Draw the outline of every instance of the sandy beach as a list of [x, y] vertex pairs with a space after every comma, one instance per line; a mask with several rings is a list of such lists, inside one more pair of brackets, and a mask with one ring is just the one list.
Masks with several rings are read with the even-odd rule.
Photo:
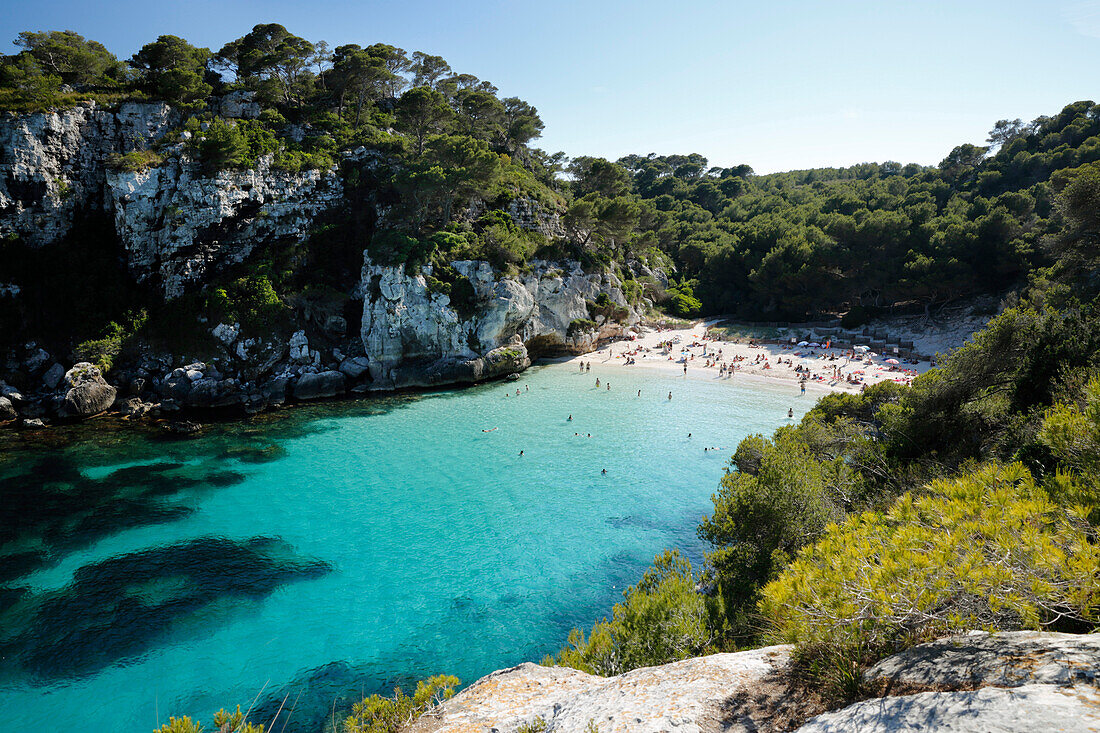
[[659, 329], [646, 326], [634, 341], [618, 341], [597, 351], [568, 359], [567, 363], [590, 362], [594, 365], [621, 367], [627, 369], [656, 369], [690, 378], [733, 381], [762, 380], [791, 384], [793, 389], [800, 391], [799, 383], [804, 382], [807, 392], [840, 391], [858, 392], [865, 386], [888, 380], [908, 385], [914, 376], [931, 368], [930, 361], [886, 363], [894, 357], [884, 354], [864, 355], [847, 349], [743, 343], [707, 338], [707, 323], [701, 320], [686, 329]]

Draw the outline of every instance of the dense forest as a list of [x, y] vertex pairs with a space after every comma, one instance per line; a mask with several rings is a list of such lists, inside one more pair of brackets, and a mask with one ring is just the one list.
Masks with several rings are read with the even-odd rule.
[[[935, 168], [889, 162], [755, 176], [750, 166], [712, 167], [703, 155], [629, 155], [617, 161], [550, 154], [531, 146], [544, 127], [535, 107], [516, 97], [501, 98], [492, 83], [453, 70], [443, 58], [379, 43], [336, 47], [295, 36], [278, 24], [262, 24], [213, 53], [175, 36], [161, 36], [124, 61], [73, 31], [24, 32], [14, 41], [22, 50], [0, 62], [0, 109], [21, 112], [63, 107], [90, 98], [111, 105], [123, 100], [164, 100], [186, 111], [184, 124], [157, 145], [186, 141], [189, 152], [209, 170], [253, 167], [265, 155], [276, 170], [337, 169], [354, 196], [395, 209], [386, 226], [376, 230], [354, 216], [327, 226], [324, 236], [366, 243], [376, 261], [419, 263], [481, 257], [504, 269], [523, 268], [531, 258], [575, 257], [592, 269], [621, 267], [632, 260], [663, 267], [676, 276], [667, 290], [621, 271], [632, 300], [647, 294], [676, 314], [729, 313], [750, 319], [793, 320], [825, 313], [846, 314], [852, 324], [895, 306], [931, 307], [978, 293], [1002, 294], [1054, 260], [1048, 245], [1065, 224], [1055, 201], [1059, 172], [1100, 160], [1100, 107], [1088, 101], [1072, 103], [1050, 118], [996, 121], [985, 146], [959, 145]], [[519, 228], [502, 212], [508, 201], [525, 196], [562, 215], [566, 236], [553, 240]], [[263, 108], [257, 119], [223, 121], [212, 112], [211, 100], [236, 91], [249, 92]], [[131, 170], [159, 163], [155, 145], [114, 162]], [[345, 153], [358, 148], [378, 153], [368, 167]], [[460, 215], [474, 199], [486, 204], [473, 219]], [[280, 298], [292, 286], [273, 282]], [[342, 286], [338, 272], [328, 284]]]

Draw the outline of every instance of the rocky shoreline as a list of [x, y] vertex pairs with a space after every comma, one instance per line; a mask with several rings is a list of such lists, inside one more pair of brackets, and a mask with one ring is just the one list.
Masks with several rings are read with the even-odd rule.
[[[580, 262], [530, 260], [520, 269], [472, 259], [414, 266], [373, 262], [366, 241], [353, 247], [346, 268], [347, 290], [286, 302], [281, 325], [218, 321], [203, 313], [185, 315], [197, 323], [201, 346], [173, 333], [153, 343], [133, 334], [111, 363], [76, 354], [72, 344], [30, 332], [0, 354], [0, 424], [33, 429], [113, 411], [127, 419], [174, 419], [217, 412], [247, 415], [289, 404], [366, 393], [478, 383], [524, 370], [533, 356], [583, 354], [634, 327], [652, 303], [644, 298], [627, 299], [621, 277], [644, 277], [667, 286], [667, 275], [640, 262], [616, 263], [600, 272], [585, 271]], [[0, 117], [0, 234], [38, 252], [78, 233], [81, 215], [106, 220], [112, 245], [131, 283], [171, 312], [186, 294], [210, 289], [263, 248], [297, 246], [317, 236], [319, 217], [337, 210], [363, 209], [378, 226], [385, 225], [388, 208], [369, 197], [351, 200], [337, 170], [276, 171], [268, 155], [249, 170], [207, 171], [189, 155], [178, 112], [160, 103], [125, 103], [113, 111], [89, 102], [67, 110]], [[562, 234], [561, 212], [552, 204], [518, 196], [501, 207], [515, 226], [549, 240]], [[0, 282], [0, 306], [28, 314], [36, 302], [20, 283]], [[246, 95], [230, 95], [217, 103], [222, 118], [254, 119], [259, 109]], [[111, 161], [158, 145], [157, 165], [139, 170], [121, 169]], [[346, 152], [344, 162], [370, 169], [371, 152], [362, 149]], [[474, 219], [488, 204], [476, 199], [459, 218]]]

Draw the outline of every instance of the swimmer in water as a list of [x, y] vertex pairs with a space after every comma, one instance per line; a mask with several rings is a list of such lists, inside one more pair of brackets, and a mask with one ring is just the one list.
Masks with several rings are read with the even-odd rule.
[[669, 392], [668, 397], [669, 400], [673, 399], [672, 398], [672, 394], [673, 393]]
[[601, 475], [605, 475], [607, 474], [607, 470], [605, 469], [603, 469], [601, 473], [603, 474]]
[[491, 429], [482, 429], [482, 432], [485, 433], [492, 432], [498, 429], [499, 428], [495, 427]]
[[693, 437], [692, 436], [692, 433], [689, 432], [687, 436], [689, 438]]
[[595, 382], [595, 386], [598, 387], [601, 385], [599, 378], [597, 377]]
[[639, 389], [637, 393], [637, 395], [639, 398], [641, 394], [641, 390]]
[[567, 421], [572, 421], [573, 419], [571, 414], [570, 414]]
[[524, 456], [524, 452], [522, 449], [519, 453], [519, 457], [523, 457]]

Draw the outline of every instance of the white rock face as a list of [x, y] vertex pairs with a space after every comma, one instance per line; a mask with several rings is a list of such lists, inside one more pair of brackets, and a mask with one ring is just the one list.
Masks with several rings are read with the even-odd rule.
[[[608, 679], [561, 667], [548, 668], [528, 663], [490, 674], [442, 705], [438, 715], [420, 722], [411, 730], [438, 733], [461, 733], [480, 731], [510, 733], [540, 717], [547, 723], [548, 733], [585, 731], [591, 720], [601, 733], [656, 733], [666, 731], [689, 733], [718, 730], [719, 704], [728, 697], [745, 690], [788, 662], [789, 647], [777, 646], [743, 652], [712, 655], [634, 671]], [[731, 722], [725, 731], [754, 730], [749, 726]]]
[[[408, 371], [411, 366], [430, 372], [446, 364], [479, 358], [519, 337], [524, 344], [541, 335], [560, 347], [587, 349], [570, 342], [567, 332], [571, 321], [589, 318], [586, 301], [594, 300], [604, 291], [616, 305], [627, 306], [618, 278], [609, 274], [584, 274], [577, 263], [566, 263], [565, 268], [536, 260], [531, 274], [518, 277], [499, 277], [487, 262], [457, 261], [451, 264], [460, 275], [469, 279], [476, 297], [472, 315], [459, 312], [446, 294], [430, 292], [426, 278], [433, 273], [430, 265], [421, 274], [409, 275], [402, 266], [375, 265], [366, 257], [359, 288], [364, 302], [361, 337], [375, 386], [384, 389], [432, 382], [418, 382]], [[637, 322], [637, 315], [630, 309], [627, 324]], [[608, 331], [621, 331], [621, 327], [609, 325]]]
[[[314, 216], [342, 198], [342, 184], [333, 171], [280, 172], [270, 169], [270, 158], [261, 161], [254, 170], [205, 174], [197, 164], [189, 162], [178, 147], [161, 166], [138, 172], [108, 171], [109, 156], [147, 148], [179, 124], [180, 116], [164, 103], [123, 103], [117, 111], [107, 111], [90, 102], [64, 111], [13, 116], [0, 120], [0, 235], [17, 234], [31, 246], [42, 246], [67, 234], [79, 210], [102, 210], [114, 216], [116, 229], [126, 249], [131, 273], [139, 282], [157, 281], [168, 299], [220, 268], [241, 261], [257, 246], [274, 239], [303, 240]], [[229, 96], [225, 101], [235, 115], [250, 117], [254, 103]]]
[[1089, 686], [1060, 687], [1049, 685], [1027, 685], [1009, 689], [989, 687], [978, 690], [940, 693], [929, 692], [905, 696], [873, 699], [815, 717], [798, 729], [797, 733], [1027, 733], [1034, 731], [1069, 733], [1094, 733], [1100, 729], [1100, 690]]
[[62, 111], [15, 116], [0, 120], [0, 234], [17, 234], [32, 247], [44, 245], [68, 233], [73, 223], [75, 211], [86, 208], [101, 209], [110, 206], [103, 195], [107, 160], [110, 154], [129, 152], [161, 137], [178, 122], [178, 116], [164, 103], [123, 103], [117, 112], [103, 110], [91, 102]]
[[1035, 683], [1062, 685], [1085, 683], [1100, 684], [1100, 634], [1083, 635], [1028, 631], [992, 633], [979, 632], [942, 639], [915, 647], [882, 660], [869, 669], [865, 675], [867, 682], [908, 687], [957, 688], [979, 685], [1012, 687]]
[[343, 186], [335, 172], [311, 170], [293, 174], [271, 170], [266, 159], [255, 170], [223, 171], [211, 176], [203, 174], [197, 165], [170, 158], [163, 166], [138, 172], [111, 172], [107, 173], [108, 197], [114, 210], [115, 226], [127, 250], [130, 271], [138, 281], [159, 280], [166, 299], [180, 296], [189, 284], [201, 282], [221, 268], [244, 260], [256, 247], [273, 240], [305, 240], [314, 216], [341, 200]]
[[[775, 719], [798, 720], [798, 709], [777, 710], [789, 699], [798, 700], [801, 695], [786, 686], [790, 647], [778, 646], [730, 654], [717, 654], [634, 671], [615, 677], [597, 677], [573, 669], [526, 664], [489, 674], [417, 722], [411, 730], [420, 733], [511, 733], [541, 717], [549, 732], [587, 731], [593, 723], [601, 733], [675, 731], [708, 733], [774, 730]], [[813, 717], [797, 729], [797, 733], [1011, 733], [1100, 731], [1100, 634], [1083, 635], [1020, 632], [995, 634], [968, 634], [921, 645], [878, 662], [866, 675], [870, 683], [890, 683], [913, 694], [890, 694], [890, 688], [877, 688], [886, 695]], [[802, 709], [802, 719], [815, 711]]]

